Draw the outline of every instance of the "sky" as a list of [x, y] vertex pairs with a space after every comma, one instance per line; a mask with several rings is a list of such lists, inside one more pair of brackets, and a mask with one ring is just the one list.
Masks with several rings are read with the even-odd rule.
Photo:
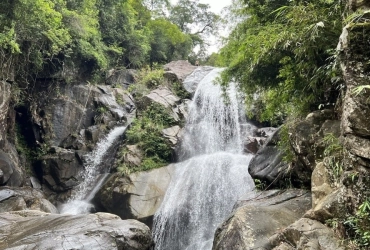
[[[225, 7], [229, 5], [230, 5], [232, 0], [199, 0], [200, 3], [209, 4], [211, 8], [211, 12], [212, 11], [217, 14], [221, 14], [221, 10]], [[220, 46], [217, 43], [217, 38], [212, 37], [210, 40], [211, 44], [212, 44], [208, 50], [208, 53], [217, 52]], [[179, 0], [171, 0], [171, 1], [173, 4], [177, 2]], [[226, 34], [221, 34], [224, 35]]]
[[200, 0], [201, 3], [209, 4], [211, 6], [211, 10], [216, 13], [220, 14], [221, 10], [228, 5], [232, 4], [231, 3], [231, 0]]
[[[216, 13], [219, 14], [220, 14], [221, 10], [228, 5], [232, 4], [231, 3], [231, 0], [199, 0], [200, 3], [209, 4], [211, 6], [211, 10]], [[179, 0], [171, 0], [171, 3], [175, 3]]]

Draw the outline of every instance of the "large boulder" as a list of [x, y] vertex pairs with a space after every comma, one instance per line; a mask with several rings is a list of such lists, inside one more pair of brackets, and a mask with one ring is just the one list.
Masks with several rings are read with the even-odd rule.
[[158, 104], [162, 106], [170, 111], [170, 115], [174, 118], [175, 121], [179, 121], [185, 117], [187, 116], [187, 112], [186, 105], [185, 103], [180, 101], [182, 100], [173, 93], [166, 87], [161, 87], [154, 90], [153, 90], [147, 95], [143, 97], [140, 104], [138, 105], [142, 107], [142, 108], [154, 103]]
[[66, 191], [70, 189], [79, 184], [79, 174], [83, 169], [81, 160], [78, 154], [73, 150], [66, 149], [55, 147], [53, 147], [51, 153], [44, 156], [41, 161], [42, 169], [43, 181], [48, 187], [54, 191], [59, 192]]
[[276, 130], [265, 142], [259, 149], [249, 165], [249, 171], [253, 178], [265, 180], [276, 185], [288, 175], [290, 175], [292, 180], [292, 184], [298, 186], [304, 185], [309, 187], [312, 173], [316, 165], [316, 161], [323, 158], [325, 146], [323, 140], [329, 133], [337, 138], [340, 136], [340, 120], [333, 120], [333, 112], [330, 110], [319, 110], [308, 115], [305, 119], [295, 123], [289, 129], [289, 142], [297, 160], [289, 164], [283, 161], [284, 153], [278, 146], [280, 139], [280, 129]]
[[171, 82], [183, 82], [186, 77], [194, 71], [197, 67], [192, 65], [186, 60], [181, 60], [177, 61], [173, 61], [165, 65], [164, 66], [165, 73], [164, 76], [167, 79]]
[[328, 134], [333, 134], [337, 139], [340, 135], [340, 121], [333, 119], [334, 114], [332, 110], [318, 110], [307, 115], [307, 116], [304, 120], [300, 121], [292, 126], [289, 132], [291, 133], [290, 138], [290, 142], [297, 157], [300, 163], [303, 164], [305, 170], [312, 172], [315, 166], [318, 159], [323, 158], [323, 153], [322, 155], [323, 148], [320, 147], [320, 143], [324, 137]]
[[277, 129], [278, 128], [270, 127], [258, 128], [255, 126], [249, 123], [244, 123], [246, 124], [242, 124], [241, 129], [243, 141], [244, 148], [244, 152], [249, 153], [255, 154], [259, 151], [258, 150], [262, 148], [266, 141]]
[[[344, 246], [342, 248], [340, 239], [336, 238], [333, 231], [329, 228], [321, 223], [317, 221], [306, 218], [301, 218], [285, 229], [280, 233], [271, 238], [272, 243], [273, 241], [274, 250], [291, 249], [299, 249], [322, 250], [344, 250]], [[282, 248], [285, 246], [289, 246], [292, 248]]]
[[213, 250], [227, 250], [231, 249], [235, 250], [256, 249], [271, 249], [273, 245], [269, 238], [279, 230], [288, 226], [300, 218], [311, 206], [311, 194], [307, 191], [293, 189], [284, 191], [274, 190], [262, 192], [250, 193], [240, 199], [235, 208], [233, 214], [216, 230], [213, 246]]
[[180, 126], [177, 125], [172, 127], [166, 128], [161, 131], [162, 135], [170, 141], [173, 147], [175, 147], [178, 143], [181, 137], [182, 133], [181, 133], [182, 131]]
[[252, 159], [249, 165], [249, 172], [253, 178], [256, 178], [261, 180], [265, 180], [269, 182], [277, 182], [281, 179], [283, 179], [286, 172], [289, 166], [288, 164], [283, 161], [283, 152], [278, 148], [279, 134], [280, 130], [276, 130], [265, 142], [265, 144], [258, 150], [256, 154]]
[[203, 78], [215, 68], [213, 67], [207, 66], [203, 66], [201, 67], [197, 67], [191, 74], [187, 76], [183, 82], [183, 87], [184, 85], [185, 90], [192, 94], [194, 94], [198, 85]]
[[[106, 114], [105, 115], [109, 117], [107, 121], [119, 121], [123, 120], [127, 121], [128, 117], [132, 117], [130, 113], [134, 110], [135, 106], [131, 96], [126, 92], [122, 89], [113, 89], [109, 87], [105, 86], [97, 86], [102, 93], [94, 98], [95, 105], [98, 109], [106, 109]], [[104, 115], [103, 113], [99, 115]]]
[[148, 227], [138, 221], [132, 220], [123, 221], [117, 216], [105, 213], [100, 213], [85, 215], [65, 215], [49, 214], [36, 211], [19, 211], [0, 214], [0, 222], [1, 226], [0, 231], [3, 240], [0, 241], [0, 249], [23, 249], [27, 250], [36, 249], [96, 249], [119, 250], [149, 250], [152, 245], [151, 235]]
[[17, 188], [13, 187], [14, 188], [4, 187], [0, 187], [0, 213], [15, 211], [26, 210], [36, 210], [49, 213], [58, 213], [57, 208], [47, 200], [45, 199], [43, 194], [38, 190], [28, 187]]
[[118, 173], [111, 176], [95, 197], [94, 201], [97, 205], [96, 207], [108, 212], [119, 215], [123, 219], [137, 219], [145, 223], [150, 226], [152, 225], [153, 216], [161, 204], [166, 191], [176, 167], [175, 165], [170, 165], [168, 166], [143, 172], [137, 172], [125, 177]]
[[317, 204], [303, 217], [305, 217], [319, 221], [323, 223], [330, 219], [336, 218], [337, 219], [345, 219], [346, 217], [346, 212], [347, 212], [345, 204], [344, 193], [340, 190], [336, 190], [321, 199], [321, 200], [317, 201]]

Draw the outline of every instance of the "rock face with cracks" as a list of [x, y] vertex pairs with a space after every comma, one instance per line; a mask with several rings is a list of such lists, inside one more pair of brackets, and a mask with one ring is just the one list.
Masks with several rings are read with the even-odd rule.
[[0, 243], [0, 249], [23, 249], [27, 250], [36, 249], [92, 249], [121, 250], [146, 250], [150, 248], [152, 244], [149, 228], [140, 222], [132, 220], [121, 220], [118, 216], [105, 213], [100, 213], [85, 215], [66, 215], [50, 214], [32, 210], [28, 211], [24, 211], [4, 213], [0, 214], [0, 222], [1, 226], [0, 231], [1, 236]]
[[223, 250], [268, 249], [272, 249], [272, 244], [270, 238], [277, 230], [285, 228], [298, 219], [311, 207], [311, 194], [303, 190], [288, 190], [286, 191], [272, 190], [261, 192], [252, 192], [247, 194], [239, 200], [232, 214], [216, 231], [213, 246], [213, 250]]
[[170, 165], [168, 166], [143, 172], [137, 172], [123, 177], [119, 174], [115, 174], [109, 178], [107, 182], [98, 193], [95, 200], [97, 201], [97, 206], [104, 210], [118, 215], [123, 219], [136, 219], [141, 221], [150, 226], [152, 225], [153, 216], [161, 204], [166, 191], [176, 167], [175, 165]]

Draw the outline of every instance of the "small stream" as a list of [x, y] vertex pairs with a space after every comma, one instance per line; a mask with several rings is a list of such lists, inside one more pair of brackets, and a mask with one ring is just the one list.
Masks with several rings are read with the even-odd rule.
[[83, 181], [77, 188], [75, 193], [71, 196], [67, 203], [63, 204], [60, 209], [60, 214], [74, 214], [72, 215], [89, 213], [93, 210], [93, 206], [90, 202], [103, 184], [108, 175], [109, 174], [100, 174], [98, 170], [98, 166], [102, 163], [103, 158], [109, 149], [118, 138], [123, 135], [127, 127], [125, 126], [120, 126], [111, 130], [108, 135], [99, 141], [93, 151], [89, 153], [85, 156], [86, 162], [84, 165], [85, 171], [83, 171], [82, 176]]

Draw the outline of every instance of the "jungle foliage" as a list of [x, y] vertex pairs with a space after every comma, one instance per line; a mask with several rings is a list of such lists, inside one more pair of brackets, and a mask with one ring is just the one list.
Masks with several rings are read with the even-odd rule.
[[223, 82], [225, 86], [232, 80], [240, 83], [241, 88], [246, 95], [248, 105], [256, 107], [261, 112], [256, 115], [251, 113], [250, 116], [255, 115], [257, 120], [264, 122], [280, 123], [289, 114], [299, 115], [323, 107], [333, 106], [334, 101], [339, 93], [340, 83], [335, 51], [341, 31], [344, 8], [344, 1], [332, 0], [308, 0], [304, 1], [292, 0], [278, 0], [274, 1], [262, 0], [236, 0], [232, 3], [237, 7], [231, 8], [231, 13], [237, 21], [233, 28], [225, 46], [221, 51], [222, 60], [229, 67], [224, 71]]
[[[195, 46], [206, 47], [206, 35], [217, 28], [218, 16], [211, 12], [209, 5], [201, 4], [197, 1], [181, 0], [172, 6], [168, 0], [5, 0], [0, 2], [0, 65], [2, 65], [0, 72], [0, 79], [27, 83], [33, 79], [52, 75], [51, 68], [55, 72], [60, 70], [72, 61], [72, 68], [82, 66], [87, 68], [85, 75], [102, 75], [106, 69], [113, 67], [140, 68], [145, 65], [159, 63], [165, 63], [175, 59], [188, 59]], [[188, 15], [179, 17], [179, 8]], [[189, 25], [203, 28], [195, 31]]]

